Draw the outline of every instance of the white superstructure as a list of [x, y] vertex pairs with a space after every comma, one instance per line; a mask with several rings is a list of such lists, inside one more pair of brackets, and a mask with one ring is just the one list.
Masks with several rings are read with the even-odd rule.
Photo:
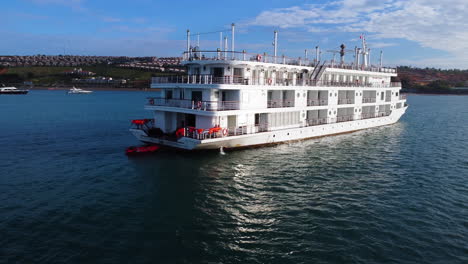
[[[396, 69], [370, 65], [370, 51], [367, 47], [363, 38], [363, 47], [354, 49], [355, 60], [349, 64], [344, 63], [345, 45], [341, 46], [339, 62], [321, 61], [319, 48], [316, 46], [316, 57], [312, 60], [307, 59], [307, 50], [305, 58], [288, 58], [284, 56], [272, 56], [227, 50], [227, 38], [224, 39], [224, 46], [214, 51], [205, 51], [190, 46], [190, 34], [188, 30], [187, 35], [187, 50], [184, 54], [183, 63], [187, 68], [187, 75], [177, 76], [153, 77], [151, 88], [160, 89], [160, 96], [151, 98], [144, 107], [154, 114], [154, 128], [138, 127], [130, 130], [140, 141], [185, 149], [210, 149], [243, 147], [276, 143], [348, 132], [395, 123], [404, 113], [407, 107], [405, 98], [400, 93], [401, 83], [392, 81], [392, 77], [397, 77]], [[274, 54], [277, 50], [277, 33], [275, 30], [274, 41]], [[234, 47], [234, 24], [231, 39]]]

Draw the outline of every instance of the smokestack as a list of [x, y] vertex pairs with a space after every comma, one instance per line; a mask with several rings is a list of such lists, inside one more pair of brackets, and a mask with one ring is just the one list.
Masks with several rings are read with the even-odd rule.
[[306, 61], [308, 58], [308, 51], [306, 48], [304, 54], [306, 55], [304, 57]]

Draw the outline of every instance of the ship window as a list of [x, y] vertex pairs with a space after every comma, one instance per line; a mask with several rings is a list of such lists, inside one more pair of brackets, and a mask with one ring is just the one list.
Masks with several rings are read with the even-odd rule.
[[172, 99], [172, 90], [166, 90], [166, 99]]
[[238, 76], [241, 77], [243, 75], [242, 72], [243, 69], [241, 68], [234, 68], [234, 76]]
[[332, 113], [330, 110], [329, 112], [330, 116]]
[[355, 112], [357, 112], [357, 109], [355, 109]]
[[332, 95], [334, 94], [330, 93], [330, 97], [334, 96]]
[[335, 98], [337, 95], [337, 93], [335, 93]]
[[398, 92], [396, 92], [395, 95], [398, 96]]
[[259, 125], [260, 114], [256, 113], [258, 114], [255, 114], [255, 125]]
[[336, 111], [334, 111], [334, 114], [336, 114]]
[[384, 93], [382, 91], [381, 96], [381, 100], [384, 100]]
[[300, 93], [297, 93], [297, 97], [299, 98], [300, 97]]

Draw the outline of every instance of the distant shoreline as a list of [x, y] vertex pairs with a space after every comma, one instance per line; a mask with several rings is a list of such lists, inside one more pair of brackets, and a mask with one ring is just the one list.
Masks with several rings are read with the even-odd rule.
[[[400, 92], [404, 94], [419, 95], [468, 95], [468, 89], [460, 89], [445, 91], [430, 91], [424, 90], [426, 91], [416, 90], [411, 89], [405, 90], [404, 89]], [[151, 92], [155, 92], [160, 91], [160, 89], [150, 88], [123, 88], [101, 87], [91, 87], [93, 86], [87, 87], [81, 86], [77, 88], [88, 90], [97, 91], [130, 91]], [[59, 90], [66, 91], [72, 88], [72, 86], [68, 87], [52, 87], [40, 86], [36, 86], [31, 88], [24, 88], [31, 90]]]
[[[133, 91], [150, 92], [154, 92], [159, 91], [159, 89], [147, 88], [122, 88], [102, 87], [85, 87], [79, 86], [81, 87], [76, 87], [78, 88], [87, 90], [98, 91]], [[48, 87], [38, 86], [40, 87], [35, 86], [37, 87], [28, 88], [26, 89], [33, 90], [60, 90], [65, 91], [69, 90], [73, 87], [72, 86], [68, 87]]]
[[437, 95], [468, 95], [468, 89], [446, 89], [440, 90], [422, 89], [403, 89], [402, 88], [401, 93], [412, 94], [418, 94]]

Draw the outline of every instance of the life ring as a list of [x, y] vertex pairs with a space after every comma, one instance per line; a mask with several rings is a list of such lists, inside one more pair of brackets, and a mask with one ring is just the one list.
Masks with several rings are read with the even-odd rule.
[[271, 85], [272, 84], [272, 80], [270, 77], [267, 81], [268, 85]]
[[228, 134], [228, 129], [226, 128], [225, 127], [222, 131], [223, 136], [227, 136]]
[[154, 105], [154, 100], [152, 97], [149, 101], [149, 104]]
[[256, 60], [260, 62], [262, 59], [262, 55], [258, 54], [256, 57]]

